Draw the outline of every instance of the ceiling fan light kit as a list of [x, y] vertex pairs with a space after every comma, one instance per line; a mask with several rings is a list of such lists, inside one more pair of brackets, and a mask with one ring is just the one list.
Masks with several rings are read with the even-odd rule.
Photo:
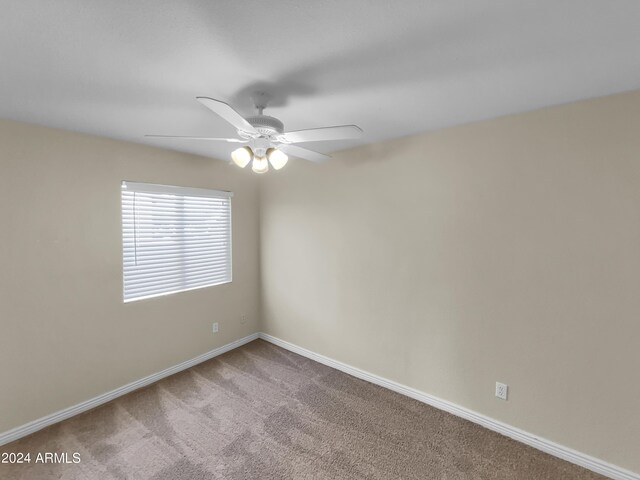
[[267, 150], [267, 157], [269, 161], [275, 170], [279, 170], [285, 166], [288, 161], [288, 157], [285, 153], [278, 149], [272, 147]]
[[256, 93], [253, 97], [259, 115], [244, 118], [227, 103], [207, 97], [196, 97], [197, 100], [236, 128], [239, 138], [196, 137], [182, 136], [148, 135], [148, 137], [181, 139], [192, 139], [218, 141], [233, 143], [243, 143], [247, 145], [235, 149], [231, 154], [231, 159], [238, 167], [245, 168], [250, 163], [254, 172], [260, 174], [269, 171], [269, 163], [275, 171], [283, 168], [288, 162], [288, 155], [316, 162], [321, 162], [331, 158], [324, 154], [293, 145], [297, 143], [350, 139], [358, 138], [363, 134], [362, 130], [357, 125], [346, 125], [285, 132], [284, 125], [279, 119], [262, 114], [269, 97], [263, 93]]
[[246, 167], [253, 159], [253, 154], [250, 148], [245, 146], [246, 147], [241, 147], [233, 151], [231, 154], [232, 161], [237, 165], [242, 168]]
[[268, 171], [269, 167], [268, 161], [267, 161], [266, 157], [255, 157], [252, 164], [252, 170], [256, 173], [260, 174], [265, 173]]
[[288, 157], [284, 152], [273, 147], [268, 148], [262, 153], [263, 148], [255, 149], [262, 154], [255, 153], [250, 147], [246, 146], [234, 150], [231, 154], [232, 161], [239, 167], [244, 168], [250, 163], [252, 163], [252, 170], [256, 173], [264, 173], [268, 171], [269, 162], [276, 171], [284, 167], [288, 161]]

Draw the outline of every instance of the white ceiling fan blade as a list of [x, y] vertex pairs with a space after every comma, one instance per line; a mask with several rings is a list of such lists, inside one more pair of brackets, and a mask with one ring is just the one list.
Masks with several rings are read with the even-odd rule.
[[280, 139], [288, 143], [296, 143], [322, 141], [359, 138], [363, 132], [357, 125], [344, 125], [342, 126], [335, 126], [286, 132], [279, 136]]
[[232, 143], [246, 143], [246, 140], [231, 138], [204, 137], [194, 136], [182, 136], [160, 135], [145, 135], [145, 137], [154, 138], [177, 139], [203, 140], [218, 141], [222, 141]]
[[277, 148], [282, 151], [289, 155], [319, 163], [323, 162], [331, 158], [330, 156], [301, 147], [287, 144], [280, 144]]
[[259, 132], [237, 112], [232, 107], [226, 103], [221, 101], [206, 97], [195, 97], [199, 102], [208, 108], [235, 127], [236, 129], [259, 135]]

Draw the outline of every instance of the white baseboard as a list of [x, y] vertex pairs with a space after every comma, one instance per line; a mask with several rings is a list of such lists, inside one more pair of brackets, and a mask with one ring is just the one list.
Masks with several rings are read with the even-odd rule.
[[13, 441], [56, 423], [74, 416], [157, 381], [241, 346], [258, 338], [259, 334], [255, 333], [205, 353], [196, 357], [108, 392], [88, 400], [33, 421], [0, 434], [0, 446]]
[[356, 377], [404, 395], [482, 426], [542, 451], [615, 480], [640, 480], [640, 474], [635, 473], [543, 438], [442, 399], [365, 371], [316, 353], [265, 333], [259, 333], [260, 338], [288, 350]]
[[49, 426], [98, 406], [126, 394], [241, 346], [258, 338], [262, 339], [293, 352], [374, 384], [381, 386], [475, 423], [537, 449], [616, 480], [640, 480], [640, 474], [635, 473], [522, 430], [442, 399], [316, 353], [265, 333], [255, 333], [205, 353], [201, 355], [88, 400], [33, 421], [0, 434], [0, 445], [6, 444]]

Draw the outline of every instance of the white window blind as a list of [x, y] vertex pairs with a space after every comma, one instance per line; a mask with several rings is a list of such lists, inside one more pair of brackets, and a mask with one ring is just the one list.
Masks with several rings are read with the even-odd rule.
[[140, 183], [122, 182], [123, 278], [123, 292], [125, 302], [230, 282], [232, 274], [231, 261], [231, 192]]

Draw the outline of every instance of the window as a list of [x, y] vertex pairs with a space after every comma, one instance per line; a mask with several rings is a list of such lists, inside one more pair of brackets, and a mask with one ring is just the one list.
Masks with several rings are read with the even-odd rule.
[[125, 302], [163, 295], [230, 282], [232, 277], [231, 260], [231, 192], [128, 182], [121, 183], [123, 246], [123, 294]]

